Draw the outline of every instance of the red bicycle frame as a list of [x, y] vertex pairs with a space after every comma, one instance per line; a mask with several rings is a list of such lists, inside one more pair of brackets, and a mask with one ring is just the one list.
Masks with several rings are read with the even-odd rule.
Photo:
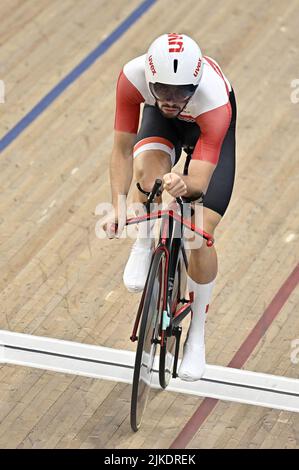
[[[151, 220], [160, 219], [166, 219], [166, 222], [163, 227], [161, 237], [161, 242], [156, 249], [156, 251], [163, 250], [166, 256], [166, 261], [165, 272], [168, 273], [169, 257], [169, 251], [166, 245], [169, 224], [169, 220], [172, 219], [178, 222], [187, 228], [201, 236], [206, 240], [207, 246], [211, 247], [214, 243], [214, 238], [206, 232], [198, 228], [192, 223], [185, 219], [171, 208], [167, 210], [159, 210], [155, 212], [146, 214], [145, 216], [134, 217], [127, 220], [126, 225], [130, 225]], [[189, 295], [190, 299], [175, 313], [173, 319], [175, 323], [179, 323], [191, 310], [191, 305], [193, 301], [193, 291]], [[130, 337], [132, 343], [138, 339], [137, 332], [141, 316], [144, 300], [146, 290], [146, 286], [145, 286], [139, 306], [132, 333]], [[167, 310], [167, 280], [164, 283], [164, 293], [163, 300], [164, 298], [163, 310]], [[161, 344], [163, 347], [164, 339], [164, 331], [162, 331]], [[163, 279], [167, 279], [165, 275]]]

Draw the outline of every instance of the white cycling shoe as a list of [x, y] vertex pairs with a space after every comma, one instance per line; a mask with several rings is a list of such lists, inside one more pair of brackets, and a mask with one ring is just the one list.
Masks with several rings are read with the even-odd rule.
[[184, 345], [183, 357], [178, 373], [179, 379], [186, 381], [195, 381], [201, 379], [205, 371], [206, 366], [205, 357], [205, 346], [203, 342], [201, 342], [198, 344], [193, 344], [188, 338]]
[[137, 239], [133, 245], [131, 251], [130, 255], [124, 270], [123, 276], [123, 280], [124, 284], [129, 292], [136, 293], [141, 292], [144, 288], [145, 284], [148, 274], [150, 266], [153, 249], [152, 240], [150, 239]]

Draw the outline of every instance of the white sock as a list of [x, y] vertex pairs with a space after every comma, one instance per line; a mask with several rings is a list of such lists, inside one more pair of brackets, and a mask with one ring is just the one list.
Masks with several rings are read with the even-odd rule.
[[196, 282], [190, 277], [188, 275], [187, 282], [189, 292], [193, 292], [194, 298], [193, 302], [192, 307], [193, 314], [188, 333], [188, 342], [195, 344], [204, 342], [204, 334], [206, 315], [209, 305], [215, 280], [211, 281], [210, 283], [204, 284], [200, 284]]
[[205, 284], [196, 283], [189, 275], [187, 279], [189, 292], [193, 292], [194, 298], [192, 306], [193, 315], [191, 321], [186, 342], [184, 346], [184, 352], [183, 357], [179, 371], [179, 377], [183, 380], [193, 381], [201, 378], [205, 370], [205, 347], [204, 336], [206, 315], [211, 297], [215, 280]]

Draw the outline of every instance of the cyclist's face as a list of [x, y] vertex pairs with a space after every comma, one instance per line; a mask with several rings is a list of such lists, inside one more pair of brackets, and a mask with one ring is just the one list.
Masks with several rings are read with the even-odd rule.
[[187, 100], [182, 101], [178, 101], [168, 100], [167, 101], [157, 100], [157, 105], [165, 118], [174, 118], [178, 116], [185, 106], [187, 101]]
[[173, 118], [177, 116], [184, 108], [194, 93], [196, 88], [192, 85], [169, 85], [157, 82], [155, 83], [149, 83], [149, 87], [152, 94], [155, 98], [158, 106], [163, 115], [168, 118]]

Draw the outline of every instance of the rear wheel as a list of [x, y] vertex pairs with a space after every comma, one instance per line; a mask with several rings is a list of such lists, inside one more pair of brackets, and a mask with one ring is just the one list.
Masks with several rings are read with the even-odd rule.
[[164, 298], [165, 263], [166, 257], [164, 251], [159, 251], [155, 253], [147, 281], [140, 326], [139, 331], [133, 379], [131, 405], [131, 427], [135, 432], [139, 429], [146, 406], [150, 391], [152, 377], [154, 370], [154, 362], [157, 346], [159, 342], [161, 312], [163, 308]]
[[[164, 334], [162, 330], [163, 339], [160, 352], [159, 375], [159, 381], [162, 388], [166, 388], [168, 385], [172, 377], [177, 377], [177, 366], [179, 354], [180, 342], [182, 328], [178, 325], [174, 327], [172, 319], [174, 318], [180, 304], [185, 301], [185, 297], [187, 281], [187, 271], [188, 261], [186, 257], [184, 246], [182, 244], [181, 250], [175, 271], [169, 274], [171, 280], [170, 285], [173, 284], [172, 292], [169, 292], [170, 301], [169, 299], [172, 320], [166, 317], [166, 312], [163, 313], [164, 317], [162, 323], [162, 329], [164, 326]], [[180, 322], [184, 318], [185, 314], [181, 319]]]

